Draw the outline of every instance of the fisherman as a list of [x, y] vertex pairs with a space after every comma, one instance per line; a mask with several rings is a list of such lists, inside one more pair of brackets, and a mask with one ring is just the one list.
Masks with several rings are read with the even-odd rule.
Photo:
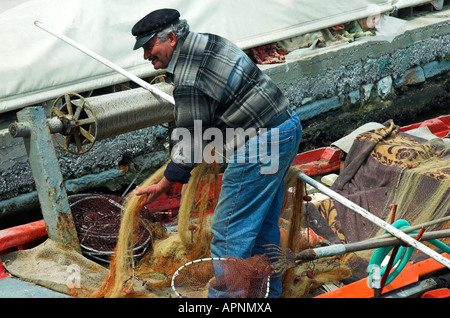
[[[256, 135], [246, 139], [244, 145], [233, 145], [233, 156], [227, 158], [220, 195], [213, 215], [211, 229], [213, 236], [211, 243], [211, 257], [225, 257], [248, 258], [254, 255], [266, 253], [263, 246], [267, 244], [280, 244], [280, 233], [278, 225], [284, 190], [284, 178], [298, 150], [302, 129], [298, 117], [289, 107], [289, 101], [271, 79], [260, 70], [242, 50], [228, 40], [216, 35], [192, 32], [187, 21], [180, 18], [180, 13], [174, 9], [161, 9], [149, 13], [134, 25], [132, 32], [136, 39], [134, 50], [144, 48], [144, 59], [151, 61], [155, 69], [166, 69], [166, 76], [174, 82], [173, 96], [175, 101], [174, 117], [176, 126], [190, 131], [193, 144], [205, 145], [204, 140], [195, 140], [194, 125], [201, 123], [202, 132], [212, 128], [221, 130], [225, 136], [227, 129], [257, 130]], [[193, 155], [184, 148], [175, 146], [162, 179], [157, 183], [146, 188], [136, 187], [134, 194], [146, 196], [142, 204], [148, 204], [170, 189], [176, 183], [187, 184], [193, 168], [200, 163], [185, 158]], [[250, 151], [253, 146], [261, 151], [262, 139], [270, 152], [276, 150], [276, 170], [264, 169], [268, 163], [261, 154]], [[279, 297], [281, 293], [281, 277], [271, 279], [269, 297]], [[218, 291], [210, 290], [209, 297], [228, 297]]]

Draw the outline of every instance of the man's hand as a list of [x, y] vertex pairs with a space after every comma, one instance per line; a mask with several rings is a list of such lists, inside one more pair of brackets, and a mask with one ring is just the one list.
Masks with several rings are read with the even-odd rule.
[[175, 182], [173, 182], [163, 177], [159, 182], [150, 186], [142, 188], [143, 187], [137, 186], [133, 191], [134, 194], [139, 196], [142, 195], [146, 195], [144, 199], [140, 201], [140, 206], [142, 207], [147, 204], [154, 202], [158, 197], [165, 193], [173, 186]]

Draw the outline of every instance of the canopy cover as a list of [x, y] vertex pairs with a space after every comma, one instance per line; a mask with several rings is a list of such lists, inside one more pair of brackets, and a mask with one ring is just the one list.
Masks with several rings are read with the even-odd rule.
[[266, 0], [259, 1], [249, 0], [172, 0], [158, 1], [138, 0], [132, 1], [108, 0], [0, 0], [0, 77], [2, 81], [0, 88], [0, 113], [18, 109], [52, 99], [69, 92], [82, 92], [123, 82], [128, 79], [34, 25], [35, 20], [40, 21], [139, 77], [145, 77], [157, 73], [149, 62], [142, 59], [142, 50], [132, 51], [135, 40], [131, 33], [132, 26], [147, 13], [159, 8], [175, 8], [179, 10], [182, 18], [187, 19], [192, 31], [218, 34], [232, 40], [243, 49], [251, 48], [350, 21], [429, 1], [417, 0]]

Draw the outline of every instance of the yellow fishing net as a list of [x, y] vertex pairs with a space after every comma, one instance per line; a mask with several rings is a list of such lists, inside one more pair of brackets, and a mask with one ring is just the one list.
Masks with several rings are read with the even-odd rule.
[[[444, 139], [438, 138], [427, 140], [405, 133], [401, 133], [392, 121], [385, 123], [386, 127], [363, 133], [357, 136], [352, 148], [347, 157], [352, 157], [346, 160], [345, 167], [335, 184], [335, 190], [382, 219], [389, 223], [399, 219], [403, 219], [413, 226], [440, 219], [450, 214], [450, 153]], [[354, 212], [344, 208], [332, 200], [325, 200], [317, 205], [321, 214], [343, 243], [350, 243], [359, 241], [384, 234], [383, 230], [360, 217], [356, 216]], [[448, 228], [450, 222], [442, 222], [425, 228], [429, 231]], [[359, 256], [367, 260], [371, 257], [373, 250], [358, 252]], [[443, 243], [448, 243], [449, 239], [441, 239]]]
[[[401, 161], [398, 166], [394, 179], [394, 185], [383, 210], [388, 211], [392, 209], [392, 204], [396, 206], [395, 213], [395, 219], [406, 219], [417, 224], [425, 223], [430, 220], [442, 218], [450, 213], [450, 158], [447, 146], [439, 139], [432, 140], [426, 143], [417, 145], [406, 139], [402, 146], [391, 142], [390, 151], [398, 155], [403, 152]], [[443, 225], [436, 225], [435, 229]], [[388, 146], [389, 143], [383, 146]]]
[[[174, 233], [168, 233], [158, 224], [149, 224], [148, 227], [153, 234], [153, 245], [144, 257], [138, 260], [133, 256], [132, 248], [139, 233], [138, 220], [139, 203], [142, 198], [131, 193], [124, 204], [117, 246], [110, 263], [110, 270], [100, 289], [91, 295], [91, 297], [174, 297], [170, 287], [172, 277], [177, 270], [185, 264], [195, 260], [210, 257], [210, 242], [211, 238], [210, 225], [211, 214], [207, 212], [214, 210], [220, 190], [220, 177], [217, 165], [203, 163], [193, 170], [188, 184], [183, 187], [178, 218], [178, 230]], [[304, 184], [296, 177], [300, 171], [292, 166], [285, 180], [285, 196], [282, 217], [287, 237], [285, 247], [298, 250], [300, 245], [303, 214], [302, 210]], [[253, 258], [231, 262], [223, 262], [228, 276], [224, 278], [230, 288], [235, 288], [243, 281], [242, 275], [252, 276], [260, 285], [256, 287], [248, 284], [244, 287], [248, 290], [239, 295], [253, 295], [249, 289], [255, 288], [263, 290], [265, 280], [258, 276], [263, 272], [257, 268], [271, 268], [267, 258]], [[204, 262], [182, 272], [188, 273], [188, 281], [197, 288], [194, 297], [206, 297], [209, 284], [216, 279], [209, 263]], [[287, 275], [284, 284], [289, 297], [307, 296], [312, 284], [304, 284], [303, 289], [297, 285], [292, 291], [290, 286], [297, 282], [295, 278]], [[165, 167], [164, 165], [141, 185], [145, 187], [155, 183], [162, 178]], [[318, 275], [336, 269], [336, 265], [317, 267], [314, 283], [316, 287], [322, 284]], [[331, 275], [327, 281], [336, 281], [349, 273], [341, 271], [339, 275]], [[250, 276], [244, 281], [252, 281]], [[198, 292], [200, 285], [202, 284], [202, 291]], [[270, 276], [270, 271], [263, 275]], [[234, 281], [236, 286], [230, 287]]]
[[[213, 200], [209, 200], [210, 189], [214, 189], [214, 193], [218, 193], [217, 166], [202, 164], [193, 170], [191, 180], [183, 190], [178, 219], [178, 233], [169, 236], [162, 227], [157, 224], [149, 224], [153, 234], [153, 248], [137, 264], [132, 252], [132, 248], [139, 230], [136, 222], [140, 208], [139, 204], [143, 197], [131, 193], [124, 204], [125, 208], [122, 215], [119, 237], [115, 253], [110, 263], [110, 271], [102, 286], [92, 297], [122, 297], [129, 296], [140, 297], [145, 296], [154, 297], [154, 293], [135, 293], [132, 287], [134, 280], [138, 278], [145, 281], [148, 290], [170, 286], [170, 276], [178, 267], [191, 260], [207, 256], [209, 252], [210, 233], [207, 224], [208, 218], [205, 214], [208, 209], [216, 203], [215, 194]], [[141, 186], [146, 187], [159, 181], [163, 176], [165, 166], [163, 166], [144, 182]]]
[[[139, 233], [138, 208], [141, 198], [130, 194], [125, 203], [116, 250], [110, 264], [110, 271], [102, 286], [92, 297], [173, 297], [170, 287], [172, 278], [179, 268], [195, 260], [210, 257], [209, 247], [211, 238], [210, 225], [211, 214], [216, 204], [220, 189], [220, 178], [217, 165], [203, 163], [193, 170], [191, 180], [182, 189], [177, 231], [169, 234], [157, 223], [148, 223], [148, 229], [152, 232], [153, 244], [144, 257], [137, 259], [131, 252]], [[394, 203], [397, 207], [395, 219], [403, 218], [414, 224], [445, 216], [450, 212], [449, 185], [449, 153], [441, 141], [419, 142], [415, 139], [399, 135], [392, 124], [386, 128], [362, 134], [356, 138], [361, 150], [367, 151], [367, 156], [362, 158], [358, 169], [347, 182], [350, 187], [359, 182], [363, 191], [355, 192], [372, 205], [369, 210], [375, 212], [389, 223], [393, 210], [387, 206]], [[283, 297], [310, 297], [317, 289], [326, 284], [341, 284], [342, 280], [353, 276], [366, 265], [360, 263], [361, 258], [366, 259], [369, 253], [353, 253], [318, 259], [287, 270], [283, 277]], [[285, 191], [280, 220], [281, 246], [294, 252], [313, 247], [320, 241], [310, 229], [310, 220], [305, 209], [305, 184], [297, 178], [300, 170], [291, 166], [285, 179]], [[379, 234], [376, 226], [369, 228], [367, 222], [355, 219], [355, 212], [338, 211], [335, 206], [337, 202], [326, 200], [318, 204], [319, 212], [336, 237], [344, 242], [352, 235], [357, 239], [362, 235], [370, 237]], [[183, 270], [195, 291], [192, 295], [207, 296], [207, 287], [216, 279], [210, 263], [204, 262]], [[241, 261], [227, 264], [241, 264], [240, 272], [244, 275], [244, 265], [251, 262], [253, 268], [266, 268], [267, 259]], [[163, 176], [164, 166], [144, 182], [142, 186], [147, 186], [156, 182]], [[365, 223], [356, 226], [347, 220]], [[383, 188], [385, 180], [389, 180], [389, 187]], [[179, 276], [179, 281], [187, 282], [186, 277]], [[234, 273], [229, 281], [238, 279]], [[265, 285], [259, 285], [258, 290], [263, 291]], [[340, 177], [346, 175], [347, 165]], [[199, 285], [203, 285], [202, 292], [198, 292]], [[145, 288], [137, 288], [140, 282]], [[251, 295], [246, 292], [240, 295]]]

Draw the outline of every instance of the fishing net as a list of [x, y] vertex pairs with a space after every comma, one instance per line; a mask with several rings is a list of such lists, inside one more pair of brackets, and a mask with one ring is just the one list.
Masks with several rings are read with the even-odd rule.
[[[297, 177], [301, 172], [297, 167], [291, 167], [289, 170], [285, 180], [285, 192], [280, 221], [281, 242], [280, 246], [295, 253], [303, 250], [329, 244], [323, 237], [317, 234], [322, 228], [326, 227], [326, 223], [318, 224], [312, 216], [309, 207], [311, 207], [311, 198], [306, 191], [305, 183]], [[342, 284], [341, 281], [353, 275], [352, 269], [347, 265], [351, 263], [351, 259], [345, 256], [326, 257], [313, 261], [301, 264], [287, 270], [283, 275], [282, 279], [283, 285], [281, 298], [304, 298], [311, 297], [316, 293], [320, 293], [323, 286], [326, 285]]]
[[[404, 133], [399, 132], [393, 122], [389, 122], [385, 129], [378, 130], [362, 134], [357, 137], [358, 142], [367, 144], [377, 142], [368, 155], [367, 159], [355, 174], [351, 182], [360, 186], [371, 183], [371, 189], [364, 193], [359, 189], [359, 197], [363, 204], [370, 207], [370, 211], [389, 223], [399, 219], [405, 219], [411, 224], [419, 224], [444, 217], [450, 213], [450, 153], [446, 144], [441, 137], [427, 140]], [[381, 235], [383, 231], [376, 227], [369, 227], [364, 227], [367, 236]], [[447, 227], [448, 224], [442, 223], [426, 229], [427, 231]]]
[[[177, 231], [160, 234], [158, 239], [153, 239], [151, 246], [139, 261], [130, 253], [138, 240], [140, 230], [138, 226], [140, 197], [129, 195], [124, 204], [118, 241], [111, 263], [110, 272], [100, 290], [92, 296], [99, 297], [142, 297], [136, 290], [130, 292], [134, 280], [144, 282], [147, 289], [146, 296], [161, 296], [157, 292], [166, 289], [166, 295], [176, 296], [170, 291], [170, 287], [185, 297], [207, 295], [212, 283], [218, 281], [217, 273], [228, 273], [233, 271], [214, 268], [214, 262], [192, 262], [210, 257], [209, 245], [211, 240], [210, 217], [217, 201], [220, 187], [220, 177], [217, 166], [203, 163], [194, 170], [189, 183], [182, 188], [178, 218]], [[449, 152], [440, 140], [427, 141], [399, 133], [391, 121], [383, 128], [358, 135], [346, 159], [345, 168], [332, 188], [372, 213], [389, 222], [392, 216], [392, 203], [397, 206], [395, 218], [406, 218], [412, 225], [449, 214]], [[318, 203], [311, 204], [305, 195], [305, 184], [297, 177], [301, 170], [291, 166], [285, 179], [285, 193], [280, 219], [281, 246], [294, 252], [320, 245], [328, 241], [335, 243], [349, 243], [364, 240], [378, 234], [379, 229], [332, 200], [324, 200]], [[317, 259], [287, 270], [283, 275], [283, 297], [309, 297], [323, 286], [330, 284], [341, 285], [367, 276], [367, 262], [371, 255], [369, 251]], [[270, 282], [271, 273], [265, 273], [265, 279], [257, 277], [258, 284], [249, 284], [233, 295], [265, 295], [265, 281]], [[244, 276], [244, 265], [256, 260], [224, 261], [233, 266], [240, 275], [225, 275], [229, 285]], [[163, 167], [142, 184], [147, 186], [158, 181], [162, 177]], [[268, 268], [271, 260], [259, 259], [249, 268]], [[193, 287], [189, 287], [187, 281], [192, 282]]]
[[[184, 297], [207, 297], [208, 291], [212, 288], [220, 293], [226, 291], [227, 297], [265, 297], [270, 286], [271, 264], [267, 256], [255, 256], [248, 259], [225, 258], [220, 260], [200, 261], [196, 260], [209, 258], [211, 236], [210, 227], [211, 217], [220, 192], [221, 178], [217, 164], [202, 163], [192, 171], [190, 181], [181, 189], [181, 199], [177, 220], [177, 229], [170, 232], [163, 232], [153, 236], [151, 246], [139, 260], [131, 252], [138, 241], [142, 230], [139, 226], [139, 215], [143, 215], [138, 206], [142, 198], [131, 193], [125, 200], [121, 216], [119, 236], [110, 264], [110, 270], [100, 289], [90, 296], [94, 297], [174, 297], [182, 295]], [[313, 231], [301, 229], [304, 217], [302, 212], [304, 184], [296, 177], [300, 171], [292, 166], [285, 180], [285, 196], [280, 224], [286, 237], [284, 241], [287, 247], [297, 249], [323, 241], [316, 236]], [[164, 165], [141, 185], [146, 187], [159, 181], [163, 177]], [[294, 284], [294, 279], [283, 282], [286, 286]], [[323, 272], [334, 270], [333, 266]], [[299, 293], [295, 290], [290, 295]]]
[[270, 282], [270, 277], [273, 272], [266, 254], [261, 254], [247, 259], [233, 258], [203, 258], [187, 263], [178, 269], [174, 274], [172, 278], [172, 287], [178, 297], [191, 298], [207, 298], [210, 292], [216, 296], [232, 298], [266, 298], [269, 292]]
[[[209, 252], [210, 232], [207, 226], [208, 219], [207, 214], [215, 205], [219, 187], [217, 178], [218, 174], [217, 165], [200, 164], [193, 172], [189, 183], [182, 190], [181, 200], [178, 215], [178, 230], [170, 235], [166, 233], [161, 233], [157, 241], [153, 242], [151, 253], [147, 253], [137, 265], [134, 256], [129, 252], [134, 245], [139, 231], [137, 219], [140, 211], [139, 204], [144, 196], [137, 196], [132, 193], [127, 197], [122, 215], [118, 241], [115, 252], [111, 260], [110, 272], [99, 291], [91, 296], [96, 297], [120, 297], [127, 296], [124, 287], [128, 290], [132, 290], [133, 281], [137, 278], [145, 281], [148, 290], [154, 290], [170, 286], [170, 276], [182, 265], [195, 259], [208, 256]], [[146, 187], [159, 181], [163, 177], [164, 165], [141, 185]], [[129, 297], [138, 297], [143, 295], [129, 292]], [[160, 278], [155, 280], [155, 274]], [[150, 297], [156, 296], [149, 293]]]
[[[426, 139], [410, 134], [400, 132], [392, 121], [384, 123], [385, 127], [362, 133], [355, 138], [353, 145], [346, 157], [344, 167], [331, 189], [344, 196], [388, 223], [403, 219], [413, 226], [440, 219], [450, 214], [450, 153], [444, 139], [438, 138]], [[348, 243], [359, 242], [385, 233], [380, 228], [334, 200], [328, 199], [317, 204], [316, 220], [323, 219], [334, 233], [333, 243]], [[367, 265], [375, 249], [346, 254], [346, 264], [352, 268], [353, 274], [352, 279], [358, 280], [367, 276]], [[448, 229], [449, 223], [444, 221], [425, 228], [426, 231]], [[412, 261], [419, 261], [427, 256], [416, 250], [412, 257]], [[429, 247], [435, 249], [430, 243], [424, 242]], [[448, 245], [448, 239], [441, 239]], [[355, 280], [346, 280], [347, 284]], [[333, 237], [326, 235], [327, 239]]]
[[[120, 215], [123, 208], [124, 198], [120, 196], [107, 194], [95, 193], [89, 193], [69, 196], [69, 202], [80, 244], [83, 254], [101, 262], [108, 262], [111, 255], [113, 255], [119, 237], [120, 219]], [[151, 231], [146, 225], [147, 219], [142, 216], [151, 217], [147, 212], [144, 206], [139, 222], [139, 236], [133, 247], [133, 253], [135, 257], [142, 256], [151, 242]]]
[[[425, 143], [417, 144], [411, 143], [403, 146], [403, 150], [398, 149], [398, 153], [402, 153], [402, 162], [396, 172], [394, 178], [394, 185], [389, 195], [384, 208], [385, 211], [391, 211], [395, 206], [395, 218], [400, 219], [407, 219], [417, 224], [444, 217], [450, 213], [450, 153], [445, 143], [440, 139], [435, 139]], [[441, 224], [427, 230], [436, 229], [443, 226]], [[397, 150], [393, 147], [393, 151]]]
[[[109, 261], [109, 271], [100, 287], [89, 297], [207, 297], [211, 291], [231, 297], [266, 297], [274, 274], [271, 265], [272, 260], [263, 254], [246, 259], [211, 259], [209, 251], [211, 238], [210, 226], [211, 216], [217, 203], [221, 182], [218, 165], [203, 163], [193, 170], [189, 183], [183, 186], [176, 223], [163, 227], [155, 214], [139, 205], [143, 198], [132, 193], [125, 198], [111, 195], [92, 194], [71, 196], [69, 199], [83, 253]], [[450, 211], [450, 151], [440, 140], [426, 141], [398, 133], [391, 122], [385, 128], [360, 134], [347, 157], [345, 168], [332, 188], [376, 215], [391, 223], [393, 204], [395, 208], [395, 219], [403, 218], [414, 224], [448, 215]], [[318, 203], [311, 203], [303, 182], [298, 177], [300, 170], [291, 166], [285, 179], [285, 190], [279, 226], [280, 230], [281, 247], [296, 252], [323, 244], [359, 241], [377, 234], [378, 229], [332, 200], [324, 200]], [[360, 279], [358, 275], [367, 276], [367, 257], [361, 253], [350, 253], [309, 261], [284, 271], [282, 279], [283, 287], [282, 297], [310, 297], [321, 290], [324, 285], [334, 284], [339, 285], [350, 278]], [[159, 181], [163, 177], [164, 165], [141, 185], [146, 187]], [[448, 228], [448, 224], [435, 225], [435, 228]]]

